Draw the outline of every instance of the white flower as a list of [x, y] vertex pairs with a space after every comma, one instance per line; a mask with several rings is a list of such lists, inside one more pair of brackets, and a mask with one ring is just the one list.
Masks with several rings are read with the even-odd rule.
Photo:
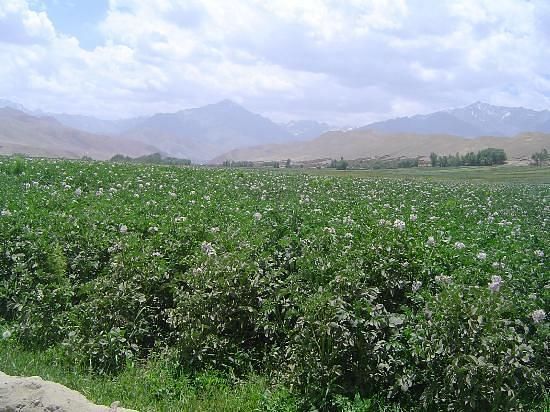
[[216, 252], [214, 248], [210, 242], [203, 241], [201, 245], [201, 248], [203, 252], [209, 256], [215, 256], [216, 254]]
[[412, 284], [411, 288], [413, 292], [417, 292], [421, 287], [422, 286], [422, 282], [420, 281], [414, 281]]
[[415, 214], [411, 214], [410, 217], [410, 221], [415, 222], [417, 219], [417, 215]]
[[179, 216], [174, 219], [175, 223], [179, 223], [183, 222], [187, 220], [187, 218], [183, 216]]
[[460, 250], [465, 248], [465, 244], [461, 242], [455, 242], [455, 244], [454, 245], [456, 249]]
[[427, 244], [429, 246], [435, 246], [435, 238], [433, 236], [429, 236], [431, 237], [428, 237]]
[[502, 279], [501, 276], [495, 275], [493, 277], [492, 275], [491, 281], [488, 285], [489, 289], [493, 292], [498, 292], [502, 283]]
[[2, 334], [2, 338], [5, 339], [9, 339], [11, 336], [11, 332], [9, 330], [5, 330]]
[[152, 226], [148, 228], [148, 231], [152, 233], [154, 232], [158, 232], [159, 228], [158, 230], [158, 227], [154, 226]]
[[349, 216], [347, 216], [343, 218], [342, 221], [343, 224], [347, 224], [350, 225], [354, 223], [354, 220]]
[[122, 233], [127, 233], [128, 229], [126, 225], [122, 224], [121, 224], [119, 228], [119, 232]]
[[405, 222], [401, 220], [397, 219], [396, 219], [393, 224], [393, 227], [399, 230], [404, 230], [405, 228]]
[[483, 252], [479, 252], [477, 255], [477, 259], [481, 260], [485, 260], [487, 258], [487, 254]]
[[383, 226], [387, 224], [385, 223], [387, 223], [385, 219], [380, 219], [378, 223], [380, 225], [378, 226]]
[[407, 392], [408, 390], [413, 384], [412, 378], [408, 376], [402, 376], [402, 377], [398, 379], [398, 384], [399, 384], [401, 389], [403, 392]]
[[324, 227], [324, 229], [322, 229], [330, 234], [334, 235], [336, 232], [335, 228], [329, 227]]
[[537, 257], [544, 257], [544, 252], [541, 250], [535, 250], [534, 253]]
[[542, 309], [538, 309], [534, 311], [533, 311], [531, 315], [532, 318], [535, 323], [539, 323], [546, 319], [546, 314], [544, 310]]
[[8, 216], [8, 217], [12, 215], [12, 214], [9, 210], [5, 209], [0, 212], [1, 216]]
[[79, 196], [83, 193], [82, 192], [81, 188], [77, 188], [75, 191], [75, 195], [78, 196]]
[[439, 275], [435, 277], [435, 281], [442, 284], [447, 285], [448, 285], [452, 282], [452, 278], [450, 276], [444, 275]]
[[261, 220], [262, 216], [262, 214], [258, 212], [256, 212], [255, 214], [254, 212], [254, 216], [253, 214], [255, 220], [257, 221]]

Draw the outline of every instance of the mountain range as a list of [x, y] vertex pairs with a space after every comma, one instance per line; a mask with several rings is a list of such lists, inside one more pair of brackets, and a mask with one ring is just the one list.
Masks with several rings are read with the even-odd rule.
[[9, 107], [39, 118], [47, 116], [55, 119], [61, 124], [70, 128], [93, 134], [112, 137], [115, 142], [121, 139], [131, 140], [155, 147], [157, 151], [170, 156], [191, 159], [195, 161], [206, 161], [233, 149], [269, 143], [282, 143], [303, 140], [316, 137], [328, 130], [335, 129], [326, 124], [313, 121], [300, 121], [278, 124], [263, 116], [251, 112], [231, 100], [227, 100], [197, 108], [183, 110], [173, 113], [160, 113], [147, 117], [141, 117], [118, 120], [106, 120], [84, 115], [49, 113], [30, 110], [16, 103], [6, 100], [0, 100], [0, 106]]
[[111, 137], [98, 135], [67, 127], [51, 117], [37, 117], [10, 107], [0, 108], [0, 153], [5, 154], [21, 153], [34, 156], [55, 157], [78, 158], [85, 156], [101, 160], [108, 159], [118, 153], [124, 153], [132, 157], [142, 156], [158, 150], [153, 146], [123, 138], [115, 140]]
[[296, 121], [292, 121], [285, 123], [278, 124], [298, 140], [307, 140], [315, 138], [326, 132], [333, 130], [338, 130], [338, 128], [330, 125], [326, 123], [321, 123], [316, 121], [308, 120], [300, 120]]
[[293, 135], [275, 123], [265, 117], [253, 113], [228, 99], [217, 103], [198, 108], [185, 110], [174, 113], [156, 114], [142, 121], [138, 125], [123, 132], [122, 136], [147, 143], [154, 143], [162, 151], [176, 157], [190, 158], [194, 160], [208, 160], [214, 156], [235, 148], [267, 143], [282, 143], [294, 141]]
[[[40, 153], [70, 157], [88, 156], [103, 159], [117, 153], [129, 156], [158, 152], [168, 156], [191, 159], [196, 162], [205, 162], [211, 159], [270, 160], [312, 158], [317, 156], [357, 158], [361, 155], [388, 156], [424, 155], [423, 146], [440, 147], [442, 151], [451, 153], [486, 143], [499, 147], [507, 145], [505, 138], [528, 132], [534, 132], [527, 136], [543, 136], [537, 133], [550, 133], [550, 111], [495, 106], [479, 102], [460, 108], [439, 111], [434, 113], [397, 118], [369, 124], [344, 133], [328, 124], [310, 120], [301, 120], [278, 124], [268, 118], [252, 112], [230, 100], [173, 113], [159, 113], [149, 116], [117, 120], [106, 120], [84, 115], [51, 113], [38, 110], [30, 110], [19, 104], [6, 100], [0, 100], [0, 107], [5, 107], [0, 118], [0, 143], [2, 154], [12, 150], [32, 154]], [[460, 141], [492, 135], [495, 139], [474, 139], [476, 143], [464, 144]], [[380, 150], [371, 145], [380, 141]]]
[[417, 115], [409, 117], [402, 117], [374, 123], [359, 128], [395, 133], [396, 132], [426, 134], [446, 134], [467, 137], [492, 136], [503, 136], [510, 137], [522, 132], [539, 132], [550, 133], [550, 110], [537, 111], [520, 107], [510, 107], [494, 106], [480, 101], [464, 107], [440, 111], [425, 115]]

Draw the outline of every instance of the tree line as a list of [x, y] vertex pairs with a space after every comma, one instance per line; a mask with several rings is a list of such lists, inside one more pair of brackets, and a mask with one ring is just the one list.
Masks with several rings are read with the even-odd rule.
[[112, 162], [126, 162], [130, 163], [151, 164], [174, 165], [191, 165], [191, 160], [187, 159], [183, 159], [171, 157], [164, 157], [159, 153], [152, 153], [154, 154], [146, 155], [134, 158], [120, 154], [115, 155], [109, 160]]
[[505, 163], [507, 159], [506, 153], [503, 149], [493, 148], [488, 148], [478, 151], [477, 153], [471, 152], [461, 155], [458, 152], [454, 155], [451, 154], [447, 155], [439, 155], [433, 152], [430, 155], [431, 167], [446, 167], [469, 166], [486, 166], [501, 165]]

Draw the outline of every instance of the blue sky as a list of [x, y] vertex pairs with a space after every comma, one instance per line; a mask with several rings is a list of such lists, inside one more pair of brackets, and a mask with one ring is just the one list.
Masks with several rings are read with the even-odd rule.
[[118, 118], [185, 109], [229, 98], [276, 120], [313, 119], [340, 125], [359, 125], [386, 118], [466, 105], [479, 100], [500, 105], [550, 108], [550, 1], [543, 0], [231, 0], [0, 0], [0, 97], [48, 111], [88, 114], [108, 118]]
[[31, 2], [31, 6], [33, 10], [46, 12], [56, 29], [60, 32], [78, 38], [81, 47], [90, 50], [102, 44], [103, 39], [98, 28], [99, 23], [107, 16], [108, 8], [109, 4], [107, 0], [47, 0], [40, 2]]

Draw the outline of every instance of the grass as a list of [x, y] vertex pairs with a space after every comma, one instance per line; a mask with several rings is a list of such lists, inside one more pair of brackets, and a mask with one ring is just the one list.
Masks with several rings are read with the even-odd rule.
[[[550, 167], [513, 166], [509, 165], [504, 166], [484, 167], [473, 167], [473, 166], [450, 168], [414, 168], [392, 169], [366, 170], [351, 170], [341, 171], [333, 169], [289, 169], [293, 172], [302, 172], [316, 175], [325, 176], [357, 177], [364, 178], [394, 178], [421, 179], [439, 181], [459, 180], [463, 181], [499, 183], [529, 183], [550, 184]], [[288, 169], [279, 169], [286, 172]]]
[[[247, 381], [234, 382], [218, 373], [208, 372], [192, 377], [178, 374], [173, 366], [162, 360], [152, 360], [142, 365], [130, 364], [117, 376], [97, 375], [81, 367], [67, 363], [61, 353], [57, 350], [31, 351], [20, 348], [14, 342], [0, 340], [0, 371], [13, 376], [39, 376], [43, 379], [59, 383], [81, 393], [94, 403], [107, 406], [116, 400], [120, 401], [120, 407], [134, 409], [142, 412], [151, 411], [173, 412], [188, 411], [199, 412], [203, 411], [252, 412], [256, 411], [275, 412], [295, 412], [301, 409], [289, 391], [281, 387], [272, 387], [261, 377], [250, 377]], [[399, 412], [400, 408], [394, 405], [384, 407], [381, 403], [357, 398], [351, 401], [342, 399], [338, 404], [340, 410], [348, 412], [372, 412], [376, 411]], [[550, 412], [550, 398], [546, 397], [536, 408], [532, 412]]]
[[269, 386], [263, 378], [251, 377], [245, 381], [235, 382], [217, 373], [207, 372], [193, 377], [178, 373], [175, 367], [162, 360], [152, 360], [142, 365], [130, 364], [117, 376], [97, 375], [81, 367], [67, 363], [58, 350], [36, 351], [21, 350], [15, 343], [0, 342], [0, 370], [9, 375], [20, 376], [39, 376], [46, 380], [57, 382], [81, 393], [94, 403], [105, 405], [109, 405], [114, 401], [120, 401], [120, 406], [141, 411], [296, 411], [296, 403], [290, 394], [283, 388], [274, 388]]

